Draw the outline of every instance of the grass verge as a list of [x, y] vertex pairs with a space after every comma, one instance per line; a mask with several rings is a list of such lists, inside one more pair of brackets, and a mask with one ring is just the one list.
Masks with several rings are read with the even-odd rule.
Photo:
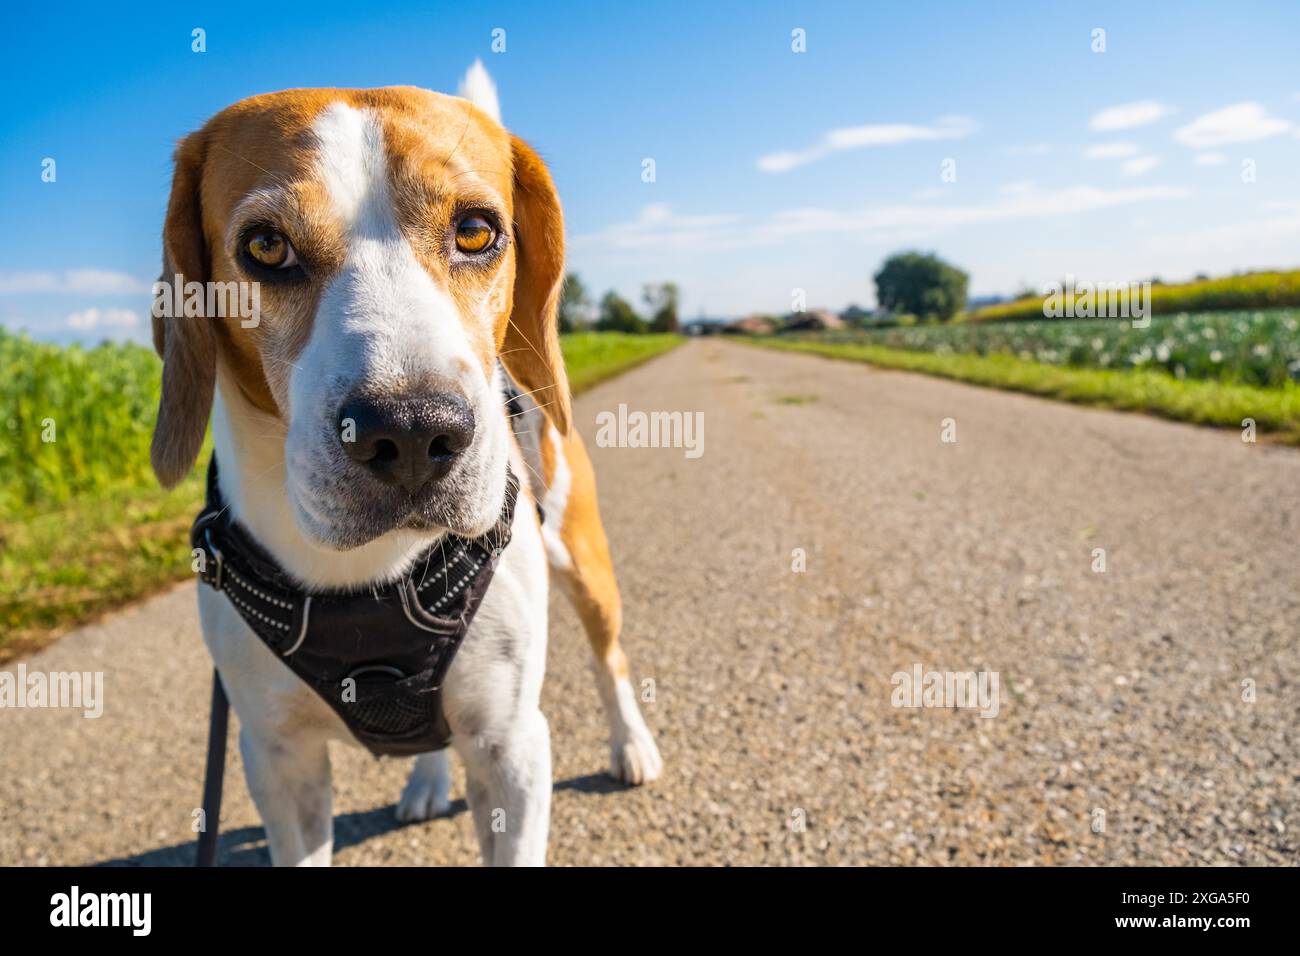
[[982, 356], [912, 352], [862, 344], [751, 339], [752, 344], [775, 349], [809, 353], [835, 359], [863, 362], [881, 367], [916, 372], [1082, 404], [1115, 409], [1146, 412], [1174, 420], [1240, 429], [1244, 418], [1254, 419], [1259, 433], [1267, 433], [1284, 443], [1300, 445], [1300, 388], [1290, 383], [1278, 389], [1207, 381], [1180, 380], [1162, 372], [1136, 370], [1118, 371], [1058, 367], [1005, 355]]
[[185, 481], [169, 492], [158, 487], [122, 489], [90, 498], [75, 499], [58, 509], [26, 519], [9, 520], [0, 525], [0, 662], [36, 650], [71, 625], [85, 621], [133, 599], [155, 592], [189, 575], [187, 532], [202, 498], [202, 472], [198, 469]]
[[[116, 485], [101, 492], [78, 494], [48, 510], [17, 506], [0, 516], [0, 663], [35, 651], [71, 627], [191, 576], [187, 531], [202, 501], [205, 452], [193, 473], [175, 489], [164, 492], [150, 477], [137, 483]], [[572, 389], [578, 393], [663, 353], [683, 341], [674, 335], [635, 336], [612, 333], [582, 333], [563, 337], [562, 344]], [[75, 441], [64, 445], [74, 452]]]
[[649, 360], [682, 343], [682, 336], [669, 334], [633, 335], [605, 332], [571, 333], [562, 337], [562, 346], [572, 391], [577, 394]]

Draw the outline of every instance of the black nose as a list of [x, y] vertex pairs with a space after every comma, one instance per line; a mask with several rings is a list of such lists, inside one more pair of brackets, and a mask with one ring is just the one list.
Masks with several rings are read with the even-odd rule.
[[472, 441], [475, 425], [472, 409], [464, 398], [450, 393], [435, 393], [414, 398], [351, 397], [339, 409], [339, 432], [342, 446], [350, 459], [365, 466], [381, 481], [400, 486], [413, 493], [430, 480], [442, 478], [449, 472], [458, 456]]

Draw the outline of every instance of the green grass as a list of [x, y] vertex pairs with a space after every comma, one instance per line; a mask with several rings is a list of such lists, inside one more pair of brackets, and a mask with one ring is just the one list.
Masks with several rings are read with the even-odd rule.
[[198, 469], [185, 481], [169, 492], [157, 487], [120, 488], [112, 492], [75, 499], [57, 509], [27, 517], [12, 516], [0, 522], [0, 661], [37, 649], [63, 629], [189, 576], [188, 530], [202, 498], [202, 472]]
[[[1151, 304], [1153, 315], [1192, 312], [1300, 307], [1300, 270], [1277, 272], [1260, 272], [1180, 284], [1151, 286]], [[968, 321], [1034, 320], [1044, 318], [1044, 297], [1033, 296], [980, 309], [969, 316]]]
[[[0, 662], [33, 650], [52, 640], [64, 629], [191, 576], [187, 529], [201, 503], [205, 453], [193, 473], [172, 492], [159, 488], [150, 468], [148, 451], [160, 379], [160, 364], [151, 351], [143, 346], [116, 344], [87, 349], [38, 343], [0, 331]], [[577, 393], [666, 351], [681, 341], [680, 337], [583, 333], [564, 337], [562, 344], [572, 387]], [[41, 440], [49, 435], [46, 419], [54, 419], [53, 441]]]
[[637, 335], [603, 332], [583, 332], [562, 336], [562, 346], [571, 387], [574, 392], [578, 393], [594, 386], [607, 379], [622, 373], [680, 344], [682, 340], [680, 336], [668, 334]]
[[755, 345], [868, 363], [881, 367], [911, 371], [1094, 406], [1147, 412], [1176, 420], [1241, 429], [1243, 419], [1253, 418], [1260, 433], [1271, 433], [1286, 443], [1300, 444], [1300, 386], [1290, 382], [1281, 387], [1268, 388], [1211, 381], [1181, 380], [1163, 372], [1139, 370], [1120, 371], [1056, 366], [1004, 354], [982, 355], [916, 352], [860, 343], [778, 339], [753, 339]]

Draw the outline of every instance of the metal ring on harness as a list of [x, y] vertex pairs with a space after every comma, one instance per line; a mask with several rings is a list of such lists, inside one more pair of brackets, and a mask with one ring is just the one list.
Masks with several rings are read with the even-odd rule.
[[402, 680], [407, 676], [398, 668], [388, 665], [369, 665], [358, 668], [350, 673], [347, 679], [357, 679], [359, 675], [376, 672], [383, 672], [393, 677], [397, 680]]

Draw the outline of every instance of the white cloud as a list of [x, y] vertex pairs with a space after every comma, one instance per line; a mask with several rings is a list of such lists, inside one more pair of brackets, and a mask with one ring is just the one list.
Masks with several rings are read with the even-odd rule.
[[1194, 162], [1198, 165], [1220, 165], [1226, 162], [1227, 158], [1223, 153], [1215, 152], [1205, 152], [1196, 154]]
[[1111, 190], [1087, 186], [1078, 186], [1055, 190], [1044, 190], [1021, 183], [999, 200], [962, 206], [877, 206], [854, 212], [813, 209], [790, 210], [777, 215], [769, 230], [779, 235], [819, 231], [882, 232], [903, 228], [932, 230], [1007, 220], [1077, 214], [1124, 204], [1154, 199], [1181, 198], [1189, 194], [1185, 190], [1168, 187], [1149, 187]]
[[1043, 155], [1051, 151], [1051, 144], [1041, 142], [1039, 143], [1024, 145], [1013, 145], [1004, 149], [1004, 153], [1010, 156], [1033, 155]]
[[1237, 142], [1255, 141], [1293, 130], [1294, 124], [1287, 120], [1271, 116], [1261, 104], [1253, 102], [1241, 102], [1198, 117], [1188, 124], [1175, 130], [1174, 139], [1183, 145], [1196, 149], [1204, 149]]
[[1000, 187], [1000, 191], [1007, 195], [1028, 195], [1037, 192], [1039, 187], [1035, 181], [1031, 180], [1021, 180], [1007, 183]]
[[0, 294], [60, 293], [65, 294], [149, 294], [153, 284], [121, 272], [101, 269], [76, 269], [63, 271], [45, 270], [0, 272]]
[[1293, 199], [1268, 200], [1260, 204], [1260, 208], [1270, 212], [1279, 212], [1289, 214], [1300, 224], [1300, 200]]
[[1097, 113], [1090, 119], [1089, 127], [1096, 131], [1110, 131], [1135, 128], [1152, 123], [1172, 112], [1171, 108], [1155, 100], [1144, 100], [1113, 106]]
[[781, 211], [758, 223], [745, 223], [735, 216], [678, 216], [665, 205], [646, 206], [635, 220], [572, 239], [574, 250], [590, 253], [633, 253], [640, 255], [668, 250], [704, 254], [739, 248], [776, 244], [799, 236], [835, 234], [917, 238], [955, 227], [1001, 221], [1079, 214], [1139, 202], [1185, 198], [1191, 194], [1185, 189], [1163, 186], [1108, 189], [1084, 185], [1046, 191], [1029, 182], [1014, 183], [996, 199], [985, 203], [958, 205], [928, 203], [872, 206], [857, 210], [827, 209], [807, 207]]
[[976, 128], [974, 121], [964, 117], [943, 117], [930, 126], [906, 124], [871, 124], [832, 130], [823, 136], [820, 142], [803, 150], [778, 152], [765, 155], [756, 160], [759, 170], [771, 173], [784, 172], [817, 160], [838, 151], [880, 146], [896, 145], [908, 142], [960, 138], [971, 134]]
[[608, 227], [598, 233], [574, 237], [573, 241], [577, 246], [586, 243], [597, 244], [614, 250], [653, 247], [690, 246], [711, 235], [725, 236], [738, 217], [731, 215], [677, 215], [667, 204], [655, 203], [644, 206], [635, 220]]
[[1292, 209], [1279, 216], [1243, 222], [1218, 224], [1199, 229], [1152, 237], [1141, 244], [1140, 248], [1153, 255], [1176, 256], [1212, 264], [1217, 273], [1239, 268], [1293, 267], [1294, 259], [1286, 255], [1285, 249], [1293, 248], [1300, 233], [1300, 210]]
[[1126, 176], [1137, 176], [1142, 175], [1159, 165], [1161, 161], [1158, 157], [1150, 156], [1141, 156], [1136, 158], [1125, 161], [1121, 167], [1122, 173]]
[[65, 320], [66, 326], [77, 331], [90, 331], [101, 327], [120, 329], [133, 328], [140, 323], [141, 317], [139, 313], [128, 309], [102, 309], [93, 307], [68, 315]]
[[1091, 159], [1123, 158], [1136, 155], [1139, 151], [1139, 146], [1131, 142], [1112, 142], [1089, 147], [1085, 150], [1084, 157]]

